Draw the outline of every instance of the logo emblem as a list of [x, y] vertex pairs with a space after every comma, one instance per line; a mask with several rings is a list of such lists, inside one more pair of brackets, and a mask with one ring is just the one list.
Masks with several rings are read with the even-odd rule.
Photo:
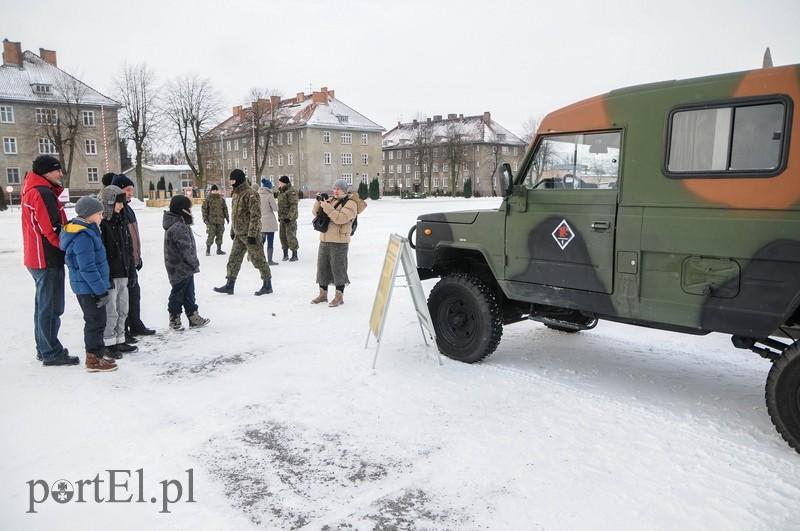
[[552, 235], [554, 239], [562, 251], [568, 246], [570, 242], [574, 239], [575, 235], [573, 231], [565, 219], [563, 219], [553, 232]]
[[72, 498], [74, 494], [74, 490], [73, 486], [69, 481], [61, 479], [53, 483], [51, 487], [51, 496], [56, 502], [61, 504], [69, 502]]

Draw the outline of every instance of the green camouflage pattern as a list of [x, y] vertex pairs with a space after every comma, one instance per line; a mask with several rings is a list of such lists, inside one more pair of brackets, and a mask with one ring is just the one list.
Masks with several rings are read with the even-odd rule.
[[226, 279], [235, 280], [238, 276], [245, 254], [247, 254], [249, 260], [259, 272], [262, 280], [266, 280], [271, 278], [271, 271], [266, 259], [260, 237], [256, 239], [256, 243], [252, 244], [247, 244], [247, 236], [241, 235], [235, 235], [227, 264], [227, 272]]
[[298, 193], [290, 183], [281, 188], [280, 187], [276, 193], [276, 197], [278, 206], [278, 216], [280, 223], [287, 219], [290, 220], [296, 220], [298, 217], [298, 204], [299, 200]]
[[[443, 276], [454, 271], [468, 271], [493, 287], [503, 302], [505, 323], [514, 322], [521, 315], [581, 315], [697, 334], [716, 332], [757, 339], [774, 335], [800, 337], [800, 113], [800, 64], [685, 80], [663, 82], [618, 90], [559, 109], [545, 117], [516, 176], [510, 194], [496, 210], [423, 215], [417, 220], [415, 240], [419, 273], [424, 278]], [[675, 111], [724, 108], [708, 126], [715, 138], [712, 156], [728, 153], [727, 174], [689, 170], [679, 175], [666, 169], [673, 139], [669, 136]], [[557, 163], [542, 164], [548, 154], [541, 152], [560, 135], [597, 133], [619, 138], [618, 150], [587, 144], [586, 160], [600, 160], [615, 167], [616, 182], [588, 166], [575, 174], [536, 174], [536, 167], [559, 168]], [[770, 105], [782, 113], [782, 130], [768, 130], [769, 137], [756, 139], [764, 154], [737, 144], [738, 135], [748, 133], [733, 126], [759, 105]], [[775, 171], [734, 171], [732, 149], [758, 159], [775, 150]], [[699, 153], [707, 147], [687, 142], [675, 124], [675, 153]]]
[[207, 224], [224, 224], [229, 221], [228, 208], [224, 197], [218, 193], [209, 193], [202, 205], [201, 209], [203, 222]]
[[279, 227], [279, 236], [282, 249], [286, 250], [286, 249], [294, 251], [300, 249], [296, 235], [297, 231], [297, 220], [285, 221], [281, 220]]
[[224, 236], [225, 229], [225, 225], [221, 223], [206, 223], [207, 234], [206, 247], [210, 248], [213, 243], [216, 242], [217, 247], [221, 248]]
[[245, 181], [233, 189], [232, 198], [232, 222], [231, 233], [237, 236], [252, 237], [260, 237], [261, 214], [260, 211], [260, 199], [257, 192]]

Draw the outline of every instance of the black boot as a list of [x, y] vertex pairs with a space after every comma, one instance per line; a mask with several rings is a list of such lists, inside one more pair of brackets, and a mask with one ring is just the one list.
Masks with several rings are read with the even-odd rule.
[[288, 249], [283, 249], [283, 254], [282, 261], [286, 261], [289, 260], [288, 251]]
[[210, 251], [211, 247], [212, 246], [208, 245], [206, 247], [206, 256], [210, 256]]
[[297, 250], [292, 250], [292, 255], [289, 261], [292, 262], [298, 261]]
[[230, 295], [234, 294], [235, 279], [226, 279], [226, 285], [219, 287], [213, 287], [214, 291], [220, 293], [225, 293]]
[[222, 250], [220, 245], [217, 246], [216, 254], [219, 255], [225, 255], [226, 253], [226, 252]]
[[271, 279], [265, 279], [264, 278], [262, 287], [257, 291], [254, 294], [257, 296], [274, 293], [273, 292], [273, 291], [271, 283]]
[[272, 247], [268, 247], [267, 251], [268, 265], [272, 266], [276, 266], [280, 264], [278, 263], [273, 261], [273, 254], [274, 248]]

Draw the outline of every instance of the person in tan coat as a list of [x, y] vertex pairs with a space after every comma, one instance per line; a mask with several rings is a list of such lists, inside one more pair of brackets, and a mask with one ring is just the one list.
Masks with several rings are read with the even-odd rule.
[[261, 212], [261, 240], [262, 246], [266, 241], [267, 249], [267, 255], [268, 265], [273, 266], [280, 265], [273, 261], [274, 243], [274, 235], [279, 229], [276, 213], [278, 209], [276, 200], [273, 194], [273, 183], [265, 178], [261, 178], [261, 186], [258, 190], [260, 200]]
[[316, 281], [319, 286], [319, 295], [311, 301], [312, 305], [327, 302], [328, 286], [334, 284], [336, 291], [334, 299], [329, 303], [328, 307], [336, 307], [343, 304], [343, 294], [345, 287], [349, 282], [347, 271], [348, 265], [347, 261], [349, 244], [353, 231], [354, 219], [367, 208], [367, 204], [355, 193], [348, 193], [348, 183], [344, 180], [339, 178], [334, 184], [332, 190], [332, 197], [328, 198], [320, 194], [312, 207], [312, 213], [315, 217], [325, 215], [330, 219], [326, 230], [320, 233], [320, 242], [318, 254]]

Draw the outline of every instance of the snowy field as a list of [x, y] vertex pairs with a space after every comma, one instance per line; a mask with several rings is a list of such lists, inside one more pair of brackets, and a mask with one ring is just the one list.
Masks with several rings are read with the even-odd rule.
[[[602, 322], [592, 331], [568, 336], [532, 322], [507, 326], [497, 352], [483, 364], [467, 365], [447, 360], [438, 368], [432, 349], [424, 349], [409, 294], [400, 291], [393, 297], [377, 371], [371, 371], [373, 350], [364, 350], [368, 319], [389, 232], [405, 234], [419, 213], [497, 206], [494, 199], [405, 201], [386, 199], [372, 203], [362, 216], [350, 253], [350, 285], [342, 307], [313, 306], [317, 237], [310, 225], [310, 200], [301, 202], [299, 263], [283, 262], [273, 270], [274, 295], [253, 297], [259, 283], [257, 271], [245, 262], [233, 297], [214, 293], [212, 287], [224, 283], [226, 257], [200, 255], [201, 271], [196, 280], [200, 313], [213, 320], [208, 328], [180, 333], [166, 331], [168, 284], [162, 257], [161, 210], [138, 210], [143, 240], [143, 320], [161, 334], [140, 344], [140, 351], [121, 360], [115, 374], [89, 374], [81, 367], [44, 368], [35, 361], [32, 325], [34, 283], [23, 266], [18, 211], [0, 213], [0, 269], [2, 273], [2, 336], [8, 347], [0, 360], [0, 529], [322, 529], [326, 530], [377, 529], [787, 529], [800, 527], [800, 459], [775, 432], [767, 416], [763, 388], [770, 363], [749, 352], [733, 349], [727, 336], [713, 335], [699, 338]], [[134, 495], [130, 503], [97, 503], [90, 485], [84, 503], [44, 501], [29, 515], [29, 481], [108, 479], [107, 469], [143, 470], [141, 503], [135, 473], [116, 499]], [[82, 358], [82, 315], [68, 287], [61, 341]], [[184, 496], [162, 513], [162, 480], [180, 479]], [[199, 249], [203, 250], [204, 226], [195, 226]], [[193, 503], [186, 503], [190, 468]], [[107, 480], [98, 495], [109, 498]]]

